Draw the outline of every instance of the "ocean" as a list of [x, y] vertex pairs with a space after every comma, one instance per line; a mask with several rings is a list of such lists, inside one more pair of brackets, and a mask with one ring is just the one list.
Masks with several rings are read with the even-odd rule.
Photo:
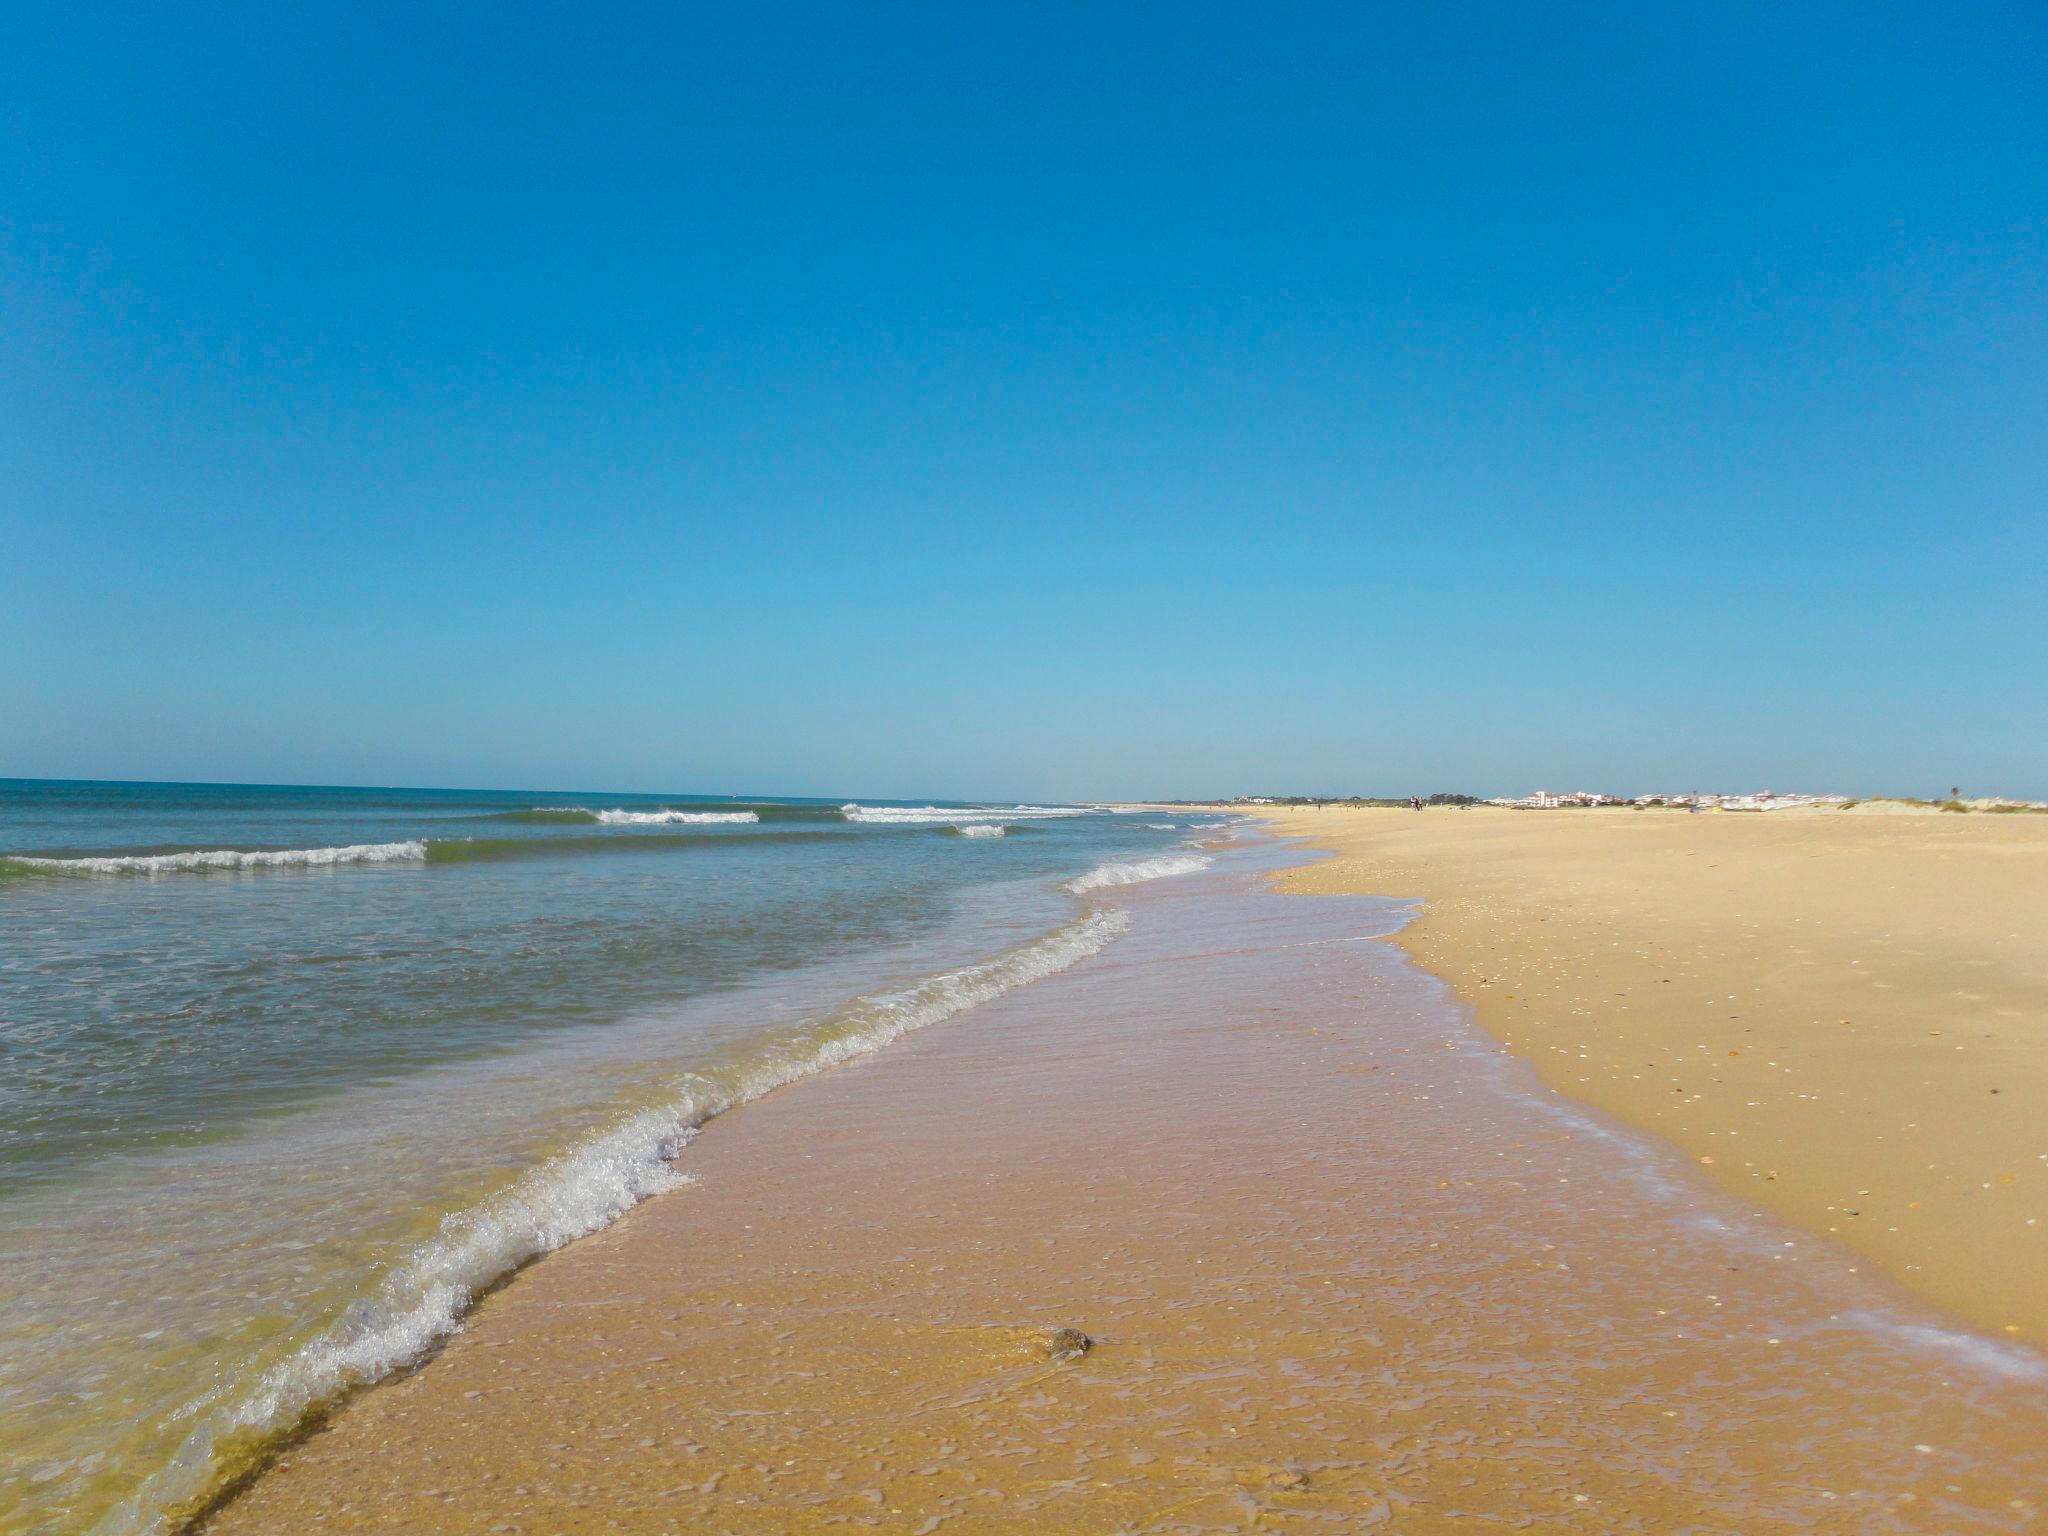
[[204, 1504], [286, 1432], [347, 1392], [422, 1358], [499, 1279], [690, 1176], [683, 1148], [708, 1117], [1100, 952], [1129, 920], [1103, 891], [1202, 868], [1221, 817], [1049, 805], [984, 806], [634, 795], [0, 780], [0, 1532], [145, 1532]]

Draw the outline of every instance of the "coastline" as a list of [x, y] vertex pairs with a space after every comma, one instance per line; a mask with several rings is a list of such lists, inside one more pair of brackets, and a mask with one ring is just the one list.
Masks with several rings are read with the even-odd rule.
[[1487, 1029], [1562, 1093], [1677, 1145], [1722, 1188], [1874, 1260], [1906, 1287], [1993, 1338], [2048, 1340], [2048, 817], [1814, 813], [1687, 815], [1662, 811], [1258, 807], [1261, 818], [1332, 856], [1278, 876], [1283, 889], [1304, 893], [1381, 892], [1422, 898], [1422, 914], [1394, 942], [1451, 985]]
[[[677, 1177], [676, 1152], [719, 1112], [1056, 968], [1112, 939], [1116, 915], [1074, 895], [1204, 861], [1186, 846], [1202, 817], [1156, 826], [1067, 807], [807, 804], [495, 792], [33, 784], [0, 788], [1, 847], [62, 865], [1, 882], [0, 934], [18, 1063], [0, 1101], [0, 1536], [139, 1536], [205, 1504], [341, 1396], [423, 1359], [502, 1276], [597, 1229]], [[160, 1233], [160, 1263], [135, 1263], [137, 1231]], [[434, 862], [420, 848], [483, 847], [487, 856]]]
[[[301, 1531], [320, 1519], [388, 1531], [789, 1530], [848, 1524], [900, 1531], [1223, 1530], [1300, 1515], [1407, 1531], [1536, 1515], [1597, 1530], [1626, 1519], [1697, 1519], [1750, 1530], [2022, 1530], [2048, 1477], [2038, 1362], [2017, 1352], [1986, 1369], [1967, 1340], [1930, 1327], [1829, 1255], [1791, 1252], [1654, 1145], [1628, 1146], [1548, 1095], [1465, 1021], [1443, 985], [1379, 939], [1408, 916], [1394, 900], [1303, 900], [1266, 891], [1267, 864], [1117, 890], [1137, 926], [1104, 952], [870, 1058], [786, 1088], [714, 1120], [683, 1161], [692, 1179], [493, 1293], [432, 1362], [353, 1402], [207, 1523], [219, 1533]], [[1050, 1331], [1072, 1326], [1096, 1340], [1076, 1361], [1047, 1355]]]

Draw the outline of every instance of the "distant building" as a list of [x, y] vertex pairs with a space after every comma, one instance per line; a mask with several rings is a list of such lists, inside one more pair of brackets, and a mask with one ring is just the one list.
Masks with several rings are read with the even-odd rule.
[[1561, 792], [1539, 790], [1520, 798], [1499, 798], [1486, 802], [1495, 805], [1516, 808], [1537, 809], [1613, 805], [1629, 803], [1620, 797], [1585, 791]]

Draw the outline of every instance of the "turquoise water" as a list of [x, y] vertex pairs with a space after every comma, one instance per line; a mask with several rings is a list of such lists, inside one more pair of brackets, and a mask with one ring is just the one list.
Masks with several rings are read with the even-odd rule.
[[0, 1531], [144, 1530], [194, 1503], [322, 1399], [402, 1365], [456, 1323], [475, 1289], [681, 1178], [673, 1156], [708, 1115], [1090, 954], [1115, 938], [1117, 913], [1091, 904], [1090, 890], [1193, 866], [1204, 819], [1050, 806], [967, 807], [661, 796], [0, 781]]

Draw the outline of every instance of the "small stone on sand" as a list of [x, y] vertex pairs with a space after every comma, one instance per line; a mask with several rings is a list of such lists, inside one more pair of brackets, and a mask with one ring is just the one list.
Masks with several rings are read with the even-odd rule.
[[1042, 1346], [1050, 1360], [1056, 1364], [1078, 1358], [1088, 1352], [1093, 1346], [1094, 1341], [1082, 1331], [1068, 1327], [1047, 1330], [1042, 1337]]

